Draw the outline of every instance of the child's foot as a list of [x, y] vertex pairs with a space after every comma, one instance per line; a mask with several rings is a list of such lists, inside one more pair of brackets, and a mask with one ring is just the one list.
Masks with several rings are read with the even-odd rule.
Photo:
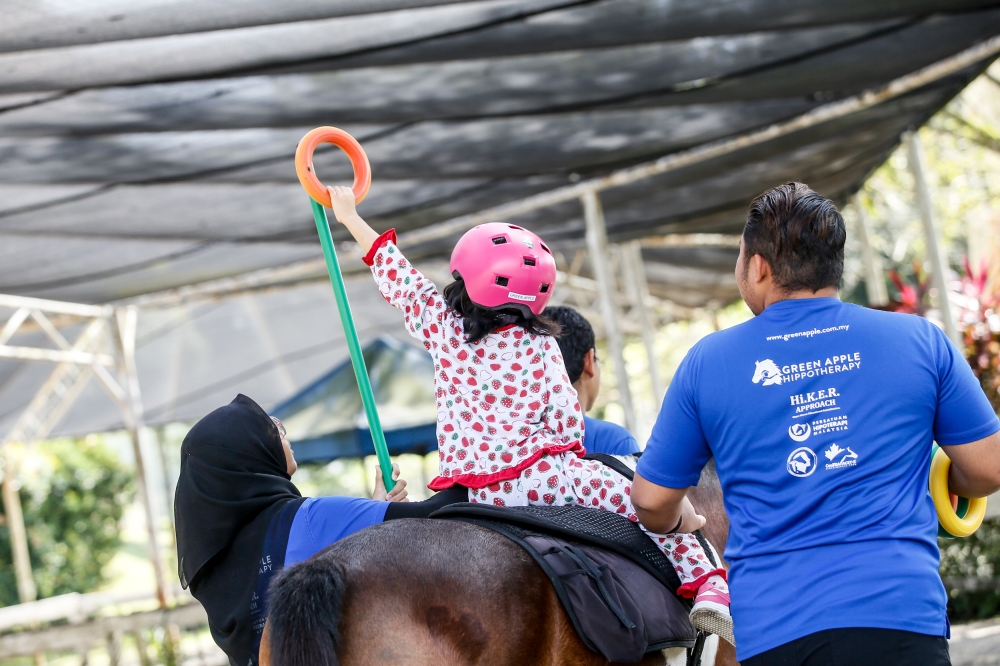
[[717, 635], [735, 646], [732, 617], [730, 611], [730, 597], [726, 583], [720, 577], [714, 576], [700, 587], [690, 614], [690, 621], [695, 628]]

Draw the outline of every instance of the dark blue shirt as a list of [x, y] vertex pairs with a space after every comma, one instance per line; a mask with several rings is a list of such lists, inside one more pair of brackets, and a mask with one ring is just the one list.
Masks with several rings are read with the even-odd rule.
[[258, 578], [250, 610], [256, 642], [250, 666], [256, 666], [260, 640], [268, 610], [267, 593], [273, 577], [283, 568], [305, 560], [339, 540], [365, 528], [383, 521], [389, 502], [353, 497], [332, 496], [300, 500], [291, 503], [273, 519], [264, 540], [259, 566]]
[[778, 301], [752, 320], [704, 338], [689, 353], [676, 372], [637, 471], [641, 476], [664, 487], [683, 488], [696, 484], [703, 465], [714, 455], [731, 527], [725, 555], [731, 564], [732, 610], [740, 660], [821, 630], [852, 627], [889, 628], [939, 636], [947, 634], [946, 597], [938, 572], [937, 519], [928, 489], [931, 444], [957, 445], [982, 439], [1000, 429], [1000, 424], [966, 360], [934, 324], [915, 316], [875, 311], [826, 298]]
[[627, 455], [638, 453], [640, 449], [637, 442], [630, 432], [621, 426], [610, 422], [584, 416], [584, 446], [588, 453], [599, 453], [619, 455]]

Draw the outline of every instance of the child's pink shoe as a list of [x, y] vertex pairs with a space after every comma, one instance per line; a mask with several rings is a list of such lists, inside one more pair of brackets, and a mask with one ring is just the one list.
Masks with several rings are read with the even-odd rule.
[[718, 577], [714, 576], [701, 586], [695, 598], [695, 602], [689, 616], [693, 626], [700, 630], [715, 634], [735, 646], [735, 639], [733, 631], [733, 622], [730, 610], [730, 596], [726, 585], [719, 577], [720, 586], [713, 581]]

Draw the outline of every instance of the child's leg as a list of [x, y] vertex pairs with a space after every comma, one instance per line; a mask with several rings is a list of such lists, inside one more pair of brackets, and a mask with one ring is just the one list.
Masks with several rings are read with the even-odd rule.
[[[574, 458], [566, 460], [566, 467], [572, 478], [572, 485], [576, 490], [579, 504], [622, 514], [633, 522], [638, 522], [630, 497], [631, 481], [597, 461]], [[724, 569], [713, 566], [695, 535], [689, 533], [659, 534], [651, 532], [643, 527], [648, 536], [659, 546], [673, 566], [682, 584], [678, 591], [681, 596], [694, 599], [699, 589], [710, 577], [718, 576], [725, 582], [726, 574]]]
[[678, 590], [678, 594], [683, 597], [694, 598], [703, 584], [711, 577], [717, 575], [726, 580], [726, 571], [719, 567], [713, 566], [702, 545], [694, 534], [681, 532], [664, 535], [655, 534], [643, 528], [650, 537], [654, 540], [674, 566], [682, 585]]

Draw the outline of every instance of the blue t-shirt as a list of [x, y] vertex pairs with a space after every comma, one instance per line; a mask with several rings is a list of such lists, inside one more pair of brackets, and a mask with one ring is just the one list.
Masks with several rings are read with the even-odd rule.
[[714, 455], [731, 527], [725, 554], [731, 565], [732, 610], [740, 660], [820, 630], [854, 627], [887, 628], [940, 636], [947, 634], [946, 595], [938, 574], [939, 553], [936, 541], [936, 514], [927, 489], [932, 439], [945, 446], [972, 442], [1000, 430], [1000, 424], [966, 361], [938, 328], [920, 317], [872, 310], [825, 298], [776, 302], [751, 321], [706, 337], [692, 349], [676, 372], [637, 471], [646, 479], [665, 487], [682, 488], [696, 484], [703, 465]]
[[640, 449], [635, 439], [628, 430], [616, 424], [609, 422], [584, 416], [584, 445], [587, 453], [600, 453], [618, 455], [627, 455], [638, 453]]
[[284, 566], [288, 567], [296, 563], [303, 561], [337, 541], [365, 528], [383, 521], [389, 502], [353, 497], [331, 496], [306, 499], [296, 513], [290, 530], [285, 556]]

